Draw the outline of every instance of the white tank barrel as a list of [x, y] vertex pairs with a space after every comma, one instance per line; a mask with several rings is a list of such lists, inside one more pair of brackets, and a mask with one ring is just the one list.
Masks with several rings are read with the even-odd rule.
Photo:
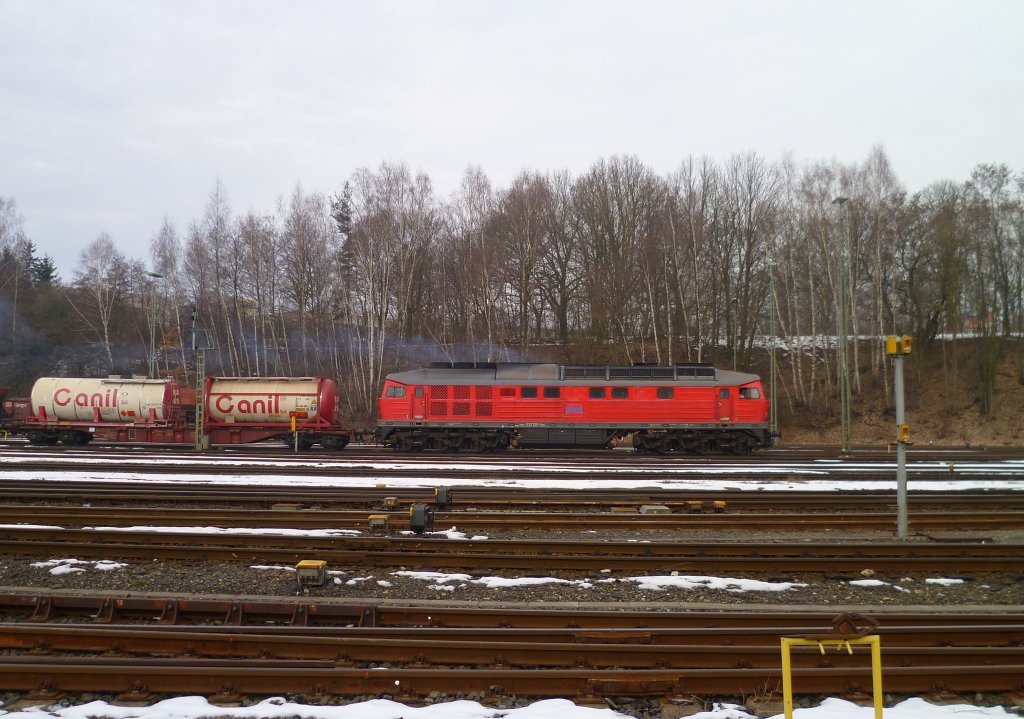
[[31, 413], [40, 418], [86, 422], [133, 423], [152, 421], [168, 421], [173, 415], [178, 404], [179, 388], [174, 380], [67, 378], [40, 378], [33, 386], [31, 394]]
[[208, 377], [206, 381], [206, 412], [211, 421], [221, 423], [289, 423], [293, 412], [298, 414], [300, 424], [311, 423], [318, 419], [328, 423], [333, 422], [336, 400], [336, 386], [333, 380], [316, 377], [292, 378], [246, 378]]

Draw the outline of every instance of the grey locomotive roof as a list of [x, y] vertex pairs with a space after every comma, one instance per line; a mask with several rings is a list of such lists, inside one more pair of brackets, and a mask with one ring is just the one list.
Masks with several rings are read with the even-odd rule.
[[759, 375], [712, 368], [708, 365], [646, 366], [597, 366], [563, 365], [552, 363], [455, 363], [448, 366], [436, 366], [389, 374], [386, 379], [408, 385], [428, 385], [439, 384], [462, 385], [561, 384], [591, 386], [599, 384], [618, 385], [734, 386], [759, 380]]

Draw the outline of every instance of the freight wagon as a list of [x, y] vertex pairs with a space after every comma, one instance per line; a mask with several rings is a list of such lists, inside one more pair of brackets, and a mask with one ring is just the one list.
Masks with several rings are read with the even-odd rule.
[[[83, 445], [95, 440], [120, 443], [195, 444], [195, 389], [180, 387], [174, 379], [106, 378], [40, 378], [33, 386], [29, 400], [4, 400], [7, 430], [25, 435], [32, 445]], [[307, 449], [318, 443], [328, 450], [341, 450], [351, 440], [352, 430], [335, 423], [337, 392], [334, 381], [320, 377], [271, 378], [206, 377], [204, 389], [204, 432], [212, 445], [243, 444], [274, 439], [294, 442], [293, 425], [298, 434], [298, 448]]]

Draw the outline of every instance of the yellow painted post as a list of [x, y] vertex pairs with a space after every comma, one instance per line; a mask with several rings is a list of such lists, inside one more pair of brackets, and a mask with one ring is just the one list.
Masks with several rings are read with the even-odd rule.
[[786, 719], [792, 719], [793, 711], [792, 678], [790, 643], [788, 638], [784, 637], [781, 639], [782, 645], [782, 661], [784, 712]]
[[883, 699], [880, 637], [877, 635], [868, 635], [872, 639], [871, 646], [872, 672], [873, 688], [873, 700], [875, 712], [875, 719], [882, 719], [883, 713]]
[[791, 646], [818, 646], [824, 655], [826, 645], [835, 646], [839, 652], [844, 647], [852, 654], [852, 645], [870, 645], [871, 649], [873, 701], [875, 719], [883, 719], [883, 700], [880, 635], [867, 635], [862, 637], [833, 639], [811, 639], [795, 637], [781, 637], [781, 645], [784, 703], [784, 715], [786, 719], [792, 719], [793, 714]]

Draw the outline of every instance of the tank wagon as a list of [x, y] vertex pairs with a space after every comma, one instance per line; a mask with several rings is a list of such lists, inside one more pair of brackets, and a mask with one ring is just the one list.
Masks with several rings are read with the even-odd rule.
[[334, 381], [323, 377], [275, 378], [207, 377], [204, 390], [207, 430], [213, 444], [235, 444], [253, 442], [280, 436], [291, 442], [291, 421], [294, 416], [299, 434], [299, 449], [308, 449], [318, 443], [328, 450], [342, 450], [351, 440], [351, 430], [337, 427], [334, 421], [337, 403], [337, 389]]
[[[4, 400], [8, 430], [25, 435], [31, 444], [85, 445], [94, 439], [109, 442], [177, 444], [195, 444], [195, 389], [180, 387], [174, 379], [106, 378], [40, 378], [33, 386], [30, 400]], [[328, 450], [342, 449], [351, 439], [352, 431], [335, 423], [337, 392], [334, 381], [320, 377], [269, 378], [206, 377], [204, 388], [204, 431], [212, 445], [243, 444], [272, 439], [294, 441], [293, 422], [300, 448], [307, 449], [318, 443]]]
[[613, 447], [630, 436], [635, 449], [642, 452], [743, 453], [773, 445], [768, 402], [758, 375], [718, 369], [708, 364], [664, 366], [572, 366], [549, 363], [435, 363], [426, 368], [388, 375], [378, 401], [378, 434], [385, 443], [401, 451], [428, 450], [502, 451], [512, 446], [581, 447]]

